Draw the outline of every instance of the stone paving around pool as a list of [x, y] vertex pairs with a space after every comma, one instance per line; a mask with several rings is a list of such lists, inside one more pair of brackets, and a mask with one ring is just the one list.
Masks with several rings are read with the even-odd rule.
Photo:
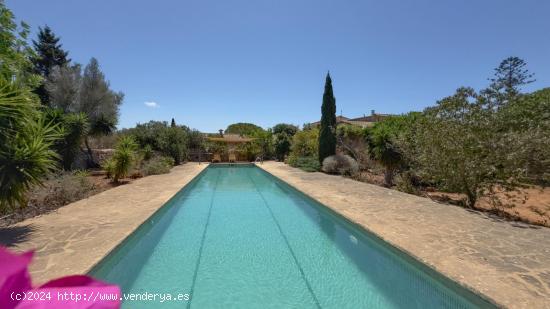
[[377, 235], [389, 243], [457, 282], [486, 297], [501, 306], [512, 308], [550, 308], [550, 228], [540, 227], [514, 222], [509, 222], [481, 213], [454, 206], [439, 204], [428, 199], [337, 176], [328, 175], [321, 173], [308, 173], [281, 163], [273, 162], [266, 162], [256, 165], [279, 178], [355, 223]]
[[48, 280], [66, 275], [87, 273], [90, 269], [144, 222], [182, 188], [205, 168], [208, 164], [188, 163], [172, 169], [168, 174], [149, 176], [103, 192], [60, 208], [54, 212], [28, 219], [6, 228], [0, 228], [0, 242], [8, 245], [17, 251], [36, 250], [30, 267], [33, 284], [43, 283]]

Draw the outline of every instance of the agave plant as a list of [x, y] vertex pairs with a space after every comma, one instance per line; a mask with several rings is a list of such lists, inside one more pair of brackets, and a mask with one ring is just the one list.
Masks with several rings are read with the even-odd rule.
[[25, 194], [31, 186], [41, 184], [43, 178], [55, 169], [58, 156], [52, 149], [53, 144], [62, 136], [58, 126], [47, 120], [38, 110], [38, 105], [34, 102], [33, 97], [27, 89], [21, 88], [4, 78], [0, 78], [0, 207], [1, 211], [21, 205], [25, 205]]

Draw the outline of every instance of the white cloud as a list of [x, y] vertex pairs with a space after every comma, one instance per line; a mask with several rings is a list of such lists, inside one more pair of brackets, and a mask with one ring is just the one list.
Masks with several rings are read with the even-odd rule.
[[157, 103], [153, 101], [147, 101], [143, 103], [148, 107], [153, 108], [158, 108], [160, 105]]

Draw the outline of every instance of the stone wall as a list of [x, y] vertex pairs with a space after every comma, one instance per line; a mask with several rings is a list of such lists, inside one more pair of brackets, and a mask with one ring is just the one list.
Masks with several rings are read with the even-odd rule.
[[[112, 157], [114, 153], [115, 149], [92, 149], [93, 160], [100, 165], [106, 160]], [[78, 169], [85, 169], [89, 168], [87, 162], [88, 158], [88, 154], [86, 150], [82, 150], [78, 155], [73, 164], [73, 168]]]

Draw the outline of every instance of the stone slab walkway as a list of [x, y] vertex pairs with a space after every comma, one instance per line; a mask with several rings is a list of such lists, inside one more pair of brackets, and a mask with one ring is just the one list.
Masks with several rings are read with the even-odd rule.
[[550, 308], [550, 229], [505, 221], [455, 206], [438, 204], [428, 199], [356, 181], [338, 176], [333, 176], [320, 173], [307, 173], [278, 162], [265, 162], [258, 166], [380, 237], [389, 243], [407, 253], [450, 278], [504, 307], [515, 308]]
[[146, 220], [207, 166], [207, 164], [188, 163], [174, 168], [168, 174], [149, 176], [103, 192], [60, 208], [54, 212], [28, 219], [6, 228], [0, 228], [0, 243], [7, 244], [17, 251], [36, 250], [30, 269], [34, 284], [43, 283], [48, 280], [65, 275], [86, 273]]

